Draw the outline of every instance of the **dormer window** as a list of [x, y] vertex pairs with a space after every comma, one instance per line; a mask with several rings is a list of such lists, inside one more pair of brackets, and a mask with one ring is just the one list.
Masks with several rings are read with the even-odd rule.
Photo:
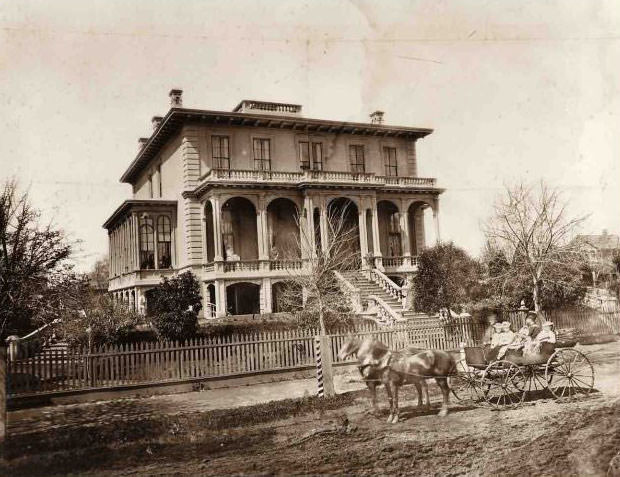
[[315, 170], [323, 170], [323, 156], [322, 143], [318, 142], [300, 141], [299, 144], [299, 154], [300, 166], [302, 170], [310, 169]]

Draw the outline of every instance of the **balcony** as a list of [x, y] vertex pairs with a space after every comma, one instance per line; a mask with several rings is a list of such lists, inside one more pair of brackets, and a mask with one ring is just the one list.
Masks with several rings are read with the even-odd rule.
[[241, 184], [246, 185], [257, 184], [285, 184], [302, 188], [325, 184], [370, 186], [378, 188], [436, 188], [436, 178], [430, 178], [387, 176], [378, 176], [373, 173], [356, 173], [345, 171], [320, 171], [316, 170], [292, 171], [281, 171], [238, 169], [222, 169], [214, 168], [200, 178], [201, 184], [198, 189], [217, 184]]
[[279, 260], [239, 260], [216, 262], [208, 262], [203, 265], [204, 272], [209, 273], [218, 271], [227, 273], [240, 272], [245, 272], [299, 270], [303, 268], [303, 263], [301, 259], [281, 259]]
[[392, 272], [415, 271], [418, 269], [418, 256], [395, 256], [393, 257], [382, 257], [381, 263], [386, 272]]

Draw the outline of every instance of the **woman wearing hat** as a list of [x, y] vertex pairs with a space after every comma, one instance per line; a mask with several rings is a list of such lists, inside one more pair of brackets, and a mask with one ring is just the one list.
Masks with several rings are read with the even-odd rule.
[[553, 349], [556, 342], [556, 333], [552, 330], [553, 324], [551, 321], [544, 321], [542, 324], [542, 329], [532, 341], [527, 344], [524, 350], [524, 353], [531, 353], [533, 354], [540, 353], [545, 343], [550, 343], [546, 347], [550, 352], [552, 347]]

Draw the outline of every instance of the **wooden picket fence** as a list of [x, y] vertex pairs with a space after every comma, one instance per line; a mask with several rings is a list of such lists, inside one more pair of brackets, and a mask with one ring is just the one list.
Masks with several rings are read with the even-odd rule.
[[192, 339], [184, 342], [167, 341], [96, 347], [90, 350], [84, 348], [55, 350], [43, 350], [39, 352], [25, 353], [30, 355], [8, 362], [9, 384], [9, 396], [16, 396], [26, 394], [89, 389], [96, 389], [152, 383], [181, 382], [200, 378], [223, 377], [315, 367], [314, 337], [316, 333], [312, 330], [294, 330], [230, 336]]
[[[97, 347], [90, 350], [82, 348], [31, 350], [25, 349], [24, 355], [8, 362], [8, 392], [10, 397], [82, 390], [100, 390], [125, 386], [157, 384], [296, 370], [316, 368], [315, 341], [318, 330], [290, 330], [249, 334], [237, 334], [225, 337], [204, 337], [181, 342], [168, 341]], [[409, 346], [430, 349], [455, 350], [462, 342], [470, 346], [480, 343], [486, 325], [469, 319], [454, 318], [447, 324], [432, 320], [403, 326], [381, 327], [372, 323], [359, 325], [352, 329], [334, 331], [330, 335], [332, 362], [340, 365], [351, 360], [338, 360], [338, 351], [351, 332], [361, 336], [373, 336], [385, 343], [389, 348], [397, 350]], [[620, 333], [620, 314], [578, 310], [569, 312], [551, 312], [546, 316], [556, 324], [556, 329], [575, 328], [582, 334], [603, 334]], [[511, 320], [513, 330], [519, 329], [524, 324], [524, 314], [510, 313], [503, 318]]]

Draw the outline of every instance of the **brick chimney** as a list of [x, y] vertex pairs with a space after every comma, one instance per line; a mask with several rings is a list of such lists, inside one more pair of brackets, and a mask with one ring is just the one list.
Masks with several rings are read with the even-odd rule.
[[181, 108], [183, 107], [182, 98], [183, 90], [179, 89], [171, 89], [169, 93], [170, 101], [170, 107], [173, 108]]
[[142, 150], [145, 146], [149, 139], [149, 138], [142, 137], [138, 139], [139, 149], [140, 150]]
[[382, 111], [376, 111], [370, 114], [371, 124], [383, 124], [383, 120], [384, 112]]
[[163, 118], [159, 116], [153, 116], [151, 119], [152, 126], [154, 131], [158, 129], [162, 122]]

